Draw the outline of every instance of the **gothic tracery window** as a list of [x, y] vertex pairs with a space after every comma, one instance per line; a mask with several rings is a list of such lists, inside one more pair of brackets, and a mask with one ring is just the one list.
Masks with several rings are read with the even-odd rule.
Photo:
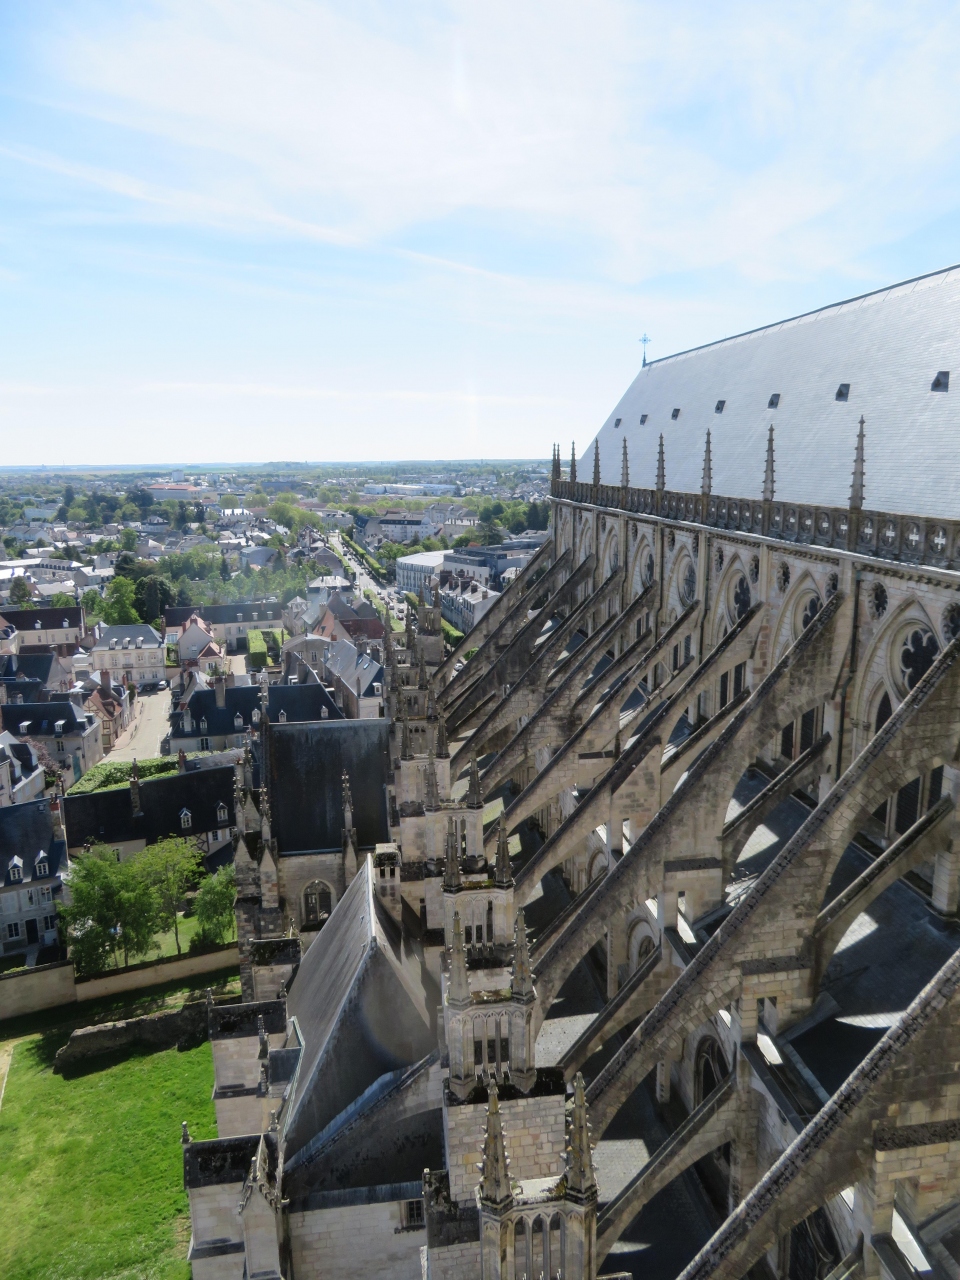
[[644, 565], [643, 576], [644, 585], [648, 586], [653, 582], [655, 564], [652, 552], [648, 552]]
[[680, 592], [681, 601], [685, 605], [691, 604], [695, 598], [696, 592], [696, 572], [692, 562], [688, 561], [684, 569], [681, 581]]
[[802, 629], [807, 629], [821, 609], [821, 602], [819, 597], [815, 594], [809, 597], [804, 607], [801, 620]]
[[732, 598], [734, 616], [737, 621], [741, 620], [747, 613], [751, 606], [751, 593], [745, 576], [741, 574], [735, 583]]
[[900, 667], [903, 680], [908, 690], [912, 690], [932, 665], [939, 651], [939, 646], [933, 634], [925, 628], [915, 627], [903, 639], [900, 654]]

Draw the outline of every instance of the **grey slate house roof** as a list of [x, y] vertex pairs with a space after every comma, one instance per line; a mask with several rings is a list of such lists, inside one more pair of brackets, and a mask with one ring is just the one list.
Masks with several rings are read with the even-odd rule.
[[9, 608], [0, 610], [0, 624], [5, 623], [14, 627], [21, 632], [29, 632], [35, 630], [52, 630], [64, 627], [65, 621], [68, 628], [75, 629], [81, 628], [83, 619], [83, 610], [79, 607], [53, 608], [46, 607], [33, 609], [23, 609]]
[[[377, 718], [279, 724], [271, 722], [269, 759], [272, 828], [281, 855], [306, 851], [341, 850], [343, 825], [342, 775], [345, 770], [350, 780], [354, 820], [359, 846], [367, 849], [390, 839], [385, 790], [389, 765], [389, 720]], [[307, 685], [292, 688], [312, 689], [319, 686]]]
[[[598, 433], [602, 484], [620, 485], [623, 438], [627, 439], [630, 484], [653, 489], [656, 478], [659, 436], [664, 436], [666, 490], [697, 494], [701, 489], [706, 430], [711, 430], [712, 493], [755, 500], [761, 498], [768, 427], [774, 425], [777, 500], [845, 507], [849, 501], [858, 419], [865, 417], [866, 479], [864, 504], [867, 509], [960, 519], [960, 267], [954, 267], [646, 364], [607, 418]], [[594, 450], [592, 441], [578, 464], [578, 480], [591, 482]]]
[[[178, 738], [195, 738], [200, 732], [201, 719], [206, 721], [205, 735], [213, 736], [233, 734], [253, 725], [253, 712], [260, 709], [260, 687], [256, 685], [226, 687], [224, 708], [216, 705], [216, 691], [212, 689], [197, 689], [190, 698], [188, 705], [193, 727], [188, 731], [183, 728], [183, 713], [177, 713], [170, 739], [175, 743]], [[268, 693], [268, 714], [272, 723], [278, 724], [282, 712], [288, 722], [298, 722], [320, 720], [325, 709], [329, 719], [341, 719], [343, 714], [321, 684], [305, 685], [270, 685]], [[243, 726], [238, 729], [234, 719], [239, 713]]]
[[[44, 799], [0, 807], [0, 884], [52, 883], [67, 868], [66, 843], [55, 838], [49, 802]], [[10, 875], [11, 860], [18, 857], [21, 863], [22, 881], [14, 881]], [[46, 875], [37, 874], [37, 864], [42, 858], [46, 863]]]
[[287, 999], [287, 1016], [296, 1018], [303, 1041], [302, 1056], [284, 1127], [288, 1159], [332, 1122], [347, 1107], [382, 1076], [418, 1061], [436, 1046], [420, 962], [413, 953], [404, 956], [399, 933], [375, 895], [372, 859], [368, 857], [302, 960]]
[[142, 641], [141, 648], [159, 648], [163, 643], [159, 634], [149, 624], [139, 623], [137, 624], [115, 624], [104, 627], [102, 634], [93, 647], [93, 651], [109, 651], [113, 640], [117, 642], [115, 648], [119, 650], [127, 640], [127, 649], [135, 649], [138, 640]]
[[[37, 681], [44, 687], [49, 680], [55, 656], [52, 651], [37, 653], [24, 653], [0, 655], [0, 679], [8, 682], [19, 681]], [[8, 693], [17, 691], [8, 684]]]
[[331, 676], [339, 677], [351, 690], [356, 690], [356, 683], [359, 678], [361, 696], [374, 696], [373, 684], [384, 682], [383, 666], [368, 654], [361, 654], [351, 642], [345, 639], [329, 643], [324, 653], [323, 663]]
[[220, 625], [233, 624], [239, 622], [261, 624], [271, 630], [271, 624], [280, 624], [282, 606], [277, 601], [267, 602], [260, 601], [222, 605], [202, 605], [187, 607], [169, 607], [164, 610], [164, 624], [166, 628], [183, 627], [192, 615], [196, 614], [206, 621]]
[[74, 703], [66, 700], [44, 702], [4, 704], [0, 708], [0, 717], [3, 729], [19, 736], [54, 736], [56, 724], [62, 721], [64, 734], [83, 732], [90, 726], [86, 716]]
[[[126, 786], [66, 796], [64, 800], [64, 822], [69, 847], [76, 849], [87, 842], [112, 844], [143, 839], [149, 844], [169, 836], [199, 834], [216, 829], [228, 830], [234, 823], [234, 768], [228, 765], [217, 768], [173, 774], [143, 780], [139, 782], [140, 815], [133, 814], [130, 788]], [[190, 811], [192, 821], [189, 833], [182, 828], [180, 816], [183, 809]], [[225, 806], [226, 818], [220, 818], [220, 805]]]

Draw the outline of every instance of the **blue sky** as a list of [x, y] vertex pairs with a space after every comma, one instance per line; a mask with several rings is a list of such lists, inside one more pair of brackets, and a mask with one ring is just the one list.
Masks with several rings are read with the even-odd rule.
[[0, 0], [0, 462], [11, 464], [268, 461], [548, 455], [554, 439], [582, 450], [637, 370], [644, 331], [653, 358], [960, 260], [960, 25], [954, 5], [523, 2], [325, 4], [306, 0], [32, 1]]

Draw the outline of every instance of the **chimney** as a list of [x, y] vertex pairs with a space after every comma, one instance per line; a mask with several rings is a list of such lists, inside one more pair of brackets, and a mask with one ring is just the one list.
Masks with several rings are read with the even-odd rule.
[[216, 676], [214, 682], [216, 707], [219, 709], [225, 709], [226, 705], [226, 682], [223, 676]]
[[100, 682], [102, 691], [109, 694], [111, 690], [110, 672], [105, 669], [100, 671]]

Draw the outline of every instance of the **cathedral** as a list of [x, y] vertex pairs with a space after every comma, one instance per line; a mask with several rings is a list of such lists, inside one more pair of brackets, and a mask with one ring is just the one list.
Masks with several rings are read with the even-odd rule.
[[692, 1280], [960, 1279], [960, 652], [960, 347], [960, 270], [948, 270], [646, 364], [582, 456], [553, 454], [551, 537], [456, 650], [445, 654], [438, 607], [428, 597], [387, 646], [384, 719], [272, 725], [265, 703], [256, 757], [237, 770], [236, 865], [243, 1002], [208, 1006], [218, 1138], [182, 1141], [194, 1280], [336, 1280], [356, 1273], [410, 1280], [593, 1280], [600, 1275]]

